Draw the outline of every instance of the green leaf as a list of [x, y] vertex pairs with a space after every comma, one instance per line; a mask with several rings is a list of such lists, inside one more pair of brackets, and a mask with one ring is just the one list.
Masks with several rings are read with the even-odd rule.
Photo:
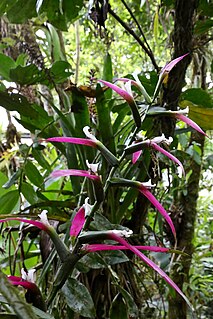
[[36, 118], [38, 117], [38, 113], [34, 110], [32, 106], [23, 95], [13, 93], [9, 94], [6, 92], [1, 92], [0, 90], [0, 105], [9, 111], [16, 111], [20, 114], [21, 114], [30, 118]]
[[10, 71], [10, 76], [11, 80], [20, 84], [21, 85], [32, 85], [34, 84], [43, 82], [45, 78], [45, 73], [37, 68], [34, 64], [32, 64], [25, 66], [21, 66], [19, 65], [15, 68], [11, 70]]
[[86, 287], [77, 280], [73, 278], [69, 278], [64, 286], [63, 285], [62, 291], [66, 299], [67, 303], [68, 306], [75, 312], [76, 312], [82, 316], [84, 316], [90, 318], [95, 318], [95, 309], [93, 301], [89, 292]]
[[2, 187], [6, 189], [10, 188], [11, 186], [15, 184], [16, 180], [17, 181], [21, 174], [21, 169], [18, 169], [17, 172], [14, 173], [11, 177]]
[[129, 319], [127, 311], [126, 306], [123, 300], [122, 294], [118, 293], [113, 300], [111, 305], [110, 312], [110, 319]]
[[12, 7], [9, 8], [9, 10], [7, 10], [7, 16], [10, 22], [13, 23], [23, 23], [27, 21], [29, 19], [37, 16], [36, 7], [37, 0], [17, 0], [12, 3], [14, 3]]
[[32, 305], [27, 304], [21, 295], [19, 289], [16, 288], [11, 285], [4, 274], [0, 271], [0, 292], [6, 300], [14, 312], [18, 317], [19, 318], [34, 319], [38, 319], [38, 318], [35, 314], [31, 306]]
[[57, 0], [43, 0], [41, 5], [39, 9], [39, 14], [46, 14], [49, 23], [50, 23], [54, 26], [60, 30], [65, 31], [67, 31], [66, 18], [64, 13], [61, 9], [61, 1]]
[[190, 101], [195, 105], [206, 108], [213, 108], [213, 100], [210, 94], [206, 91], [200, 88], [193, 88], [187, 90], [181, 94], [181, 103], [183, 100]]
[[[0, 197], [7, 193], [8, 191], [7, 189], [3, 188], [3, 184], [4, 186], [8, 181], [8, 180], [7, 176], [0, 171]], [[10, 187], [13, 188], [10, 190], [15, 190], [15, 187], [14, 186]]]
[[10, 81], [10, 71], [11, 69], [16, 67], [15, 61], [11, 58], [10, 57], [5, 55], [2, 53], [0, 53], [0, 76], [2, 76], [5, 80]]
[[153, 27], [155, 43], [158, 44], [159, 30], [159, 21], [158, 12], [156, 12], [154, 18], [154, 23]]
[[[111, 57], [109, 53], [107, 53], [104, 59], [103, 76], [103, 80], [105, 80], [109, 82], [112, 82], [113, 78], [112, 64]], [[111, 99], [112, 97], [112, 90], [107, 90], [105, 93], [106, 100], [107, 99]]]
[[69, 71], [71, 70], [71, 67], [69, 63], [65, 61], [56, 61], [52, 66], [50, 69], [50, 73], [52, 78], [55, 83], [63, 83], [73, 72]]
[[42, 176], [36, 167], [31, 161], [27, 160], [27, 161], [24, 168], [25, 172], [26, 175], [31, 182], [38, 187], [41, 187], [42, 183], [43, 185], [44, 180]]
[[197, 21], [197, 22], [194, 29], [195, 34], [200, 35], [205, 33], [210, 30], [213, 26], [213, 19], [204, 19], [206, 20], [201, 20]]
[[42, 153], [42, 150], [38, 150], [37, 148], [32, 148], [32, 154], [34, 158], [39, 164], [39, 165], [45, 169], [48, 169], [46, 170], [51, 171], [51, 167], [47, 160], [45, 158]]
[[73, 1], [67, 0], [63, 0], [63, 9], [66, 16], [67, 22], [73, 23], [78, 17], [80, 11], [83, 7], [84, 1], [82, 0], [71, 0]]
[[10, 214], [13, 210], [17, 203], [19, 199], [19, 191], [17, 190], [13, 190], [8, 192], [7, 193], [0, 197], [0, 214]]
[[27, 183], [24, 183], [24, 181], [21, 185], [21, 192], [24, 196], [25, 198], [31, 205], [37, 203], [39, 201], [40, 201], [35, 191], [34, 190], [33, 186]]

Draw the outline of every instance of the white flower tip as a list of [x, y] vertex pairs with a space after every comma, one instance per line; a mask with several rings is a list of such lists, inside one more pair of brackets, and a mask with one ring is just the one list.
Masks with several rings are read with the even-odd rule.
[[156, 186], [156, 184], [152, 184], [151, 178], [148, 182], [143, 182], [142, 185], [147, 188], [151, 188]]
[[93, 207], [94, 206], [88, 203], [89, 202], [89, 198], [88, 196], [85, 200], [85, 202], [83, 206], [85, 211], [85, 216], [89, 216]]
[[35, 277], [36, 268], [35, 270], [34, 268], [29, 270], [27, 274], [23, 268], [21, 270], [21, 276], [23, 280], [26, 280], [32, 283], [35, 283], [36, 277], [35, 279], [36, 275]]
[[97, 174], [99, 163], [95, 164], [91, 164], [87, 161], [89, 160], [86, 160], [86, 164], [89, 169], [94, 173]]
[[90, 127], [89, 126], [85, 126], [83, 129], [83, 131], [87, 138], [89, 138], [94, 141], [98, 141], [97, 140], [94, 135], [90, 132]]
[[150, 140], [153, 142], [157, 144], [159, 144], [163, 142], [167, 144], [168, 145], [170, 145], [172, 143], [173, 139], [174, 138], [170, 137], [167, 139], [163, 133], [161, 136], [155, 137], [152, 139]]
[[47, 210], [43, 210], [40, 215], [39, 213], [38, 216], [43, 224], [49, 226], [50, 226], [47, 216], [48, 211]]
[[133, 231], [131, 230], [112, 230], [113, 233], [119, 236], [123, 237], [127, 238], [125, 237], [130, 237], [133, 233]]

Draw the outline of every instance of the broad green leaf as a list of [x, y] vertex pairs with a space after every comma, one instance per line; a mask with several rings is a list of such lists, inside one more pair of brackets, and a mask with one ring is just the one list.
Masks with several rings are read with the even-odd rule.
[[10, 71], [11, 69], [16, 67], [15, 61], [11, 58], [10, 57], [5, 55], [2, 53], [0, 53], [0, 76], [2, 76], [5, 80], [10, 81]]
[[71, 0], [73, 1], [68, 0], [64, 0], [63, 3], [63, 9], [66, 16], [67, 22], [73, 23], [78, 17], [80, 10], [83, 8], [84, 2], [83, 0]]
[[36, 203], [40, 200], [39, 199], [35, 191], [34, 190], [33, 186], [27, 183], [23, 182], [21, 185], [21, 192], [24, 196], [25, 198], [31, 205]]
[[60, 30], [65, 31], [67, 31], [66, 18], [64, 13], [61, 9], [61, 1], [57, 0], [43, 0], [41, 5], [39, 9], [39, 14], [46, 14], [49, 23], [50, 23], [54, 26]]
[[32, 85], [34, 84], [43, 82], [45, 79], [45, 73], [37, 68], [34, 64], [32, 64], [25, 66], [21, 66], [19, 65], [15, 68], [10, 70], [10, 76], [11, 80], [20, 84], [21, 85]]
[[52, 66], [50, 69], [50, 74], [52, 78], [55, 83], [63, 83], [73, 72], [69, 71], [71, 70], [71, 67], [69, 63], [65, 61], [56, 61]]
[[32, 307], [35, 314], [36, 314], [38, 318], [45, 319], [55, 319], [54, 317], [47, 313], [41, 310], [40, 309], [33, 306]]
[[25, 172], [26, 175], [31, 182], [33, 184], [37, 186], [37, 187], [41, 187], [44, 181], [43, 177], [42, 176], [35, 165], [30, 161], [28, 159], [27, 161], [24, 168]]
[[193, 88], [185, 91], [181, 94], [181, 102], [185, 100], [186, 101], [191, 101], [194, 105], [206, 108], [213, 108], [213, 100], [210, 94], [206, 91], [200, 88]]
[[13, 6], [8, 10], [7, 11], [7, 16], [10, 22], [13, 23], [23, 23], [27, 21], [29, 19], [37, 16], [36, 7], [36, 0], [15, 0]]
[[28, 117], [31, 119], [36, 118], [38, 117], [38, 113], [33, 109], [32, 104], [30, 104], [24, 96], [20, 94], [17, 94], [13, 93], [9, 94], [6, 92], [1, 92], [0, 90], [0, 105], [9, 111], [16, 111], [20, 114]]
[[35, 314], [31, 306], [27, 303], [25, 301], [22, 296], [20, 296], [19, 288], [18, 290], [17, 287], [13, 287], [9, 282], [4, 274], [0, 271], [0, 292], [6, 300], [16, 315], [21, 319], [25, 318], [28, 319], [38, 319], [38, 318]]
[[123, 300], [122, 294], [120, 293], [118, 293], [113, 300], [111, 305], [110, 312], [110, 319], [127, 319], [129, 318], [126, 306]]
[[10, 214], [12, 212], [16, 205], [19, 199], [19, 191], [17, 190], [13, 190], [8, 192], [7, 193], [0, 197], [0, 214]]
[[82, 316], [90, 318], [95, 318], [95, 309], [93, 301], [89, 292], [86, 287], [77, 280], [73, 278], [69, 278], [64, 286], [63, 285], [62, 291], [66, 299], [67, 303], [68, 306], [75, 312], [76, 312]]

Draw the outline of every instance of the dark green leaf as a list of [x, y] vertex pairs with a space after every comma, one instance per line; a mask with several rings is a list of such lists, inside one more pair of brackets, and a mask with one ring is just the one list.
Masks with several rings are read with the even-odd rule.
[[0, 214], [10, 214], [13, 210], [17, 203], [19, 199], [19, 194], [18, 190], [13, 190], [8, 192], [2, 196], [0, 198]]
[[110, 312], [110, 319], [127, 319], [129, 318], [128, 315], [125, 303], [124, 304], [123, 298], [121, 293], [118, 293], [113, 300], [111, 305]]
[[62, 83], [74, 72], [71, 72], [71, 67], [69, 63], [65, 61], [56, 61], [52, 66], [50, 69], [50, 74], [52, 78], [55, 83]]
[[26, 175], [31, 182], [38, 187], [41, 187], [42, 183], [43, 185], [44, 180], [42, 176], [34, 164], [28, 160], [26, 163], [24, 168], [25, 172]]
[[37, 0], [17, 0], [12, 3], [14, 3], [12, 7], [9, 8], [9, 10], [7, 10], [7, 16], [10, 22], [13, 23], [23, 23], [27, 21], [29, 19], [37, 16], [36, 7]]
[[11, 93], [11, 94], [6, 93], [8, 92], [1, 92], [0, 90], [0, 103], [2, 107], [9, 111], [17, 111], [18, 113], [28, 117], [31, 119], [32, 118], [36, 118], [38, 117], [38, 113], [34, 110], [32, 106], [23, 95]]
[[[67, 31], [66, 18], [64, 12], [61, 12], [61, 2], [58, 0], [43, 0], [41, 5], [39, 9], [39, 14], [44, 13], [45, 13], [48, 19], [49, 23], [50, 23], [54, 26], [63, 31]], [[69, 2], [72, 3], [72, 1]]]
[[67, 19], [67, 22], [69, 22], [73, 23], [76, 19], [78, 17], [79, 13], [83, 6], [83, 0], [71, 0], [73, 1], [67, 0], [63, 0], [63, 9]]
[[10, 76], [11, 80], [20, 84], [21, 85], [32, 85], [34, 84], [43, 82], [45, 79], [45, 73], [37, 68], [34, 64], [32, 64], [25, 66], [21, 66], [19, 65], [15, 68], [10, 70]]
[[47, 169], [49, 172], [51, 169], [50, 165], [45, 158], [42, 153], [42, 150], [38, 150], [37, 148], [32, 148], [32, 154], [34, 158], [39, 164], [39, 165], [45, 169]]
[[0, 76], [2, 76], [5, 80], [10, 81], [10, 71], [11, 69], [16, 67], [15, 61], [11, 58], [10, 57], [5, 55], [2, 53], [0, 53]]
[[24, 181], [21, 185], [21, 191], [25, 198], [30, 204], [34, 204], [38, 202], [39, 200], [39, 199], [35, 191], [34, 190], [33, 186], [27, 183], [24, 183]]
[[198, 10], [200, 15], [202, 16], [206, 16], [213, 17], [213, 3], [211, 1], [207, 0], [201, 0], [199, 1]]
[[204, 19], [206, 20], [201, 20], [197, 21], [197, 22], [194, 29], [195, 34], [199, 34], [198, 35], [206, 33], [206, 32], [210, 30], [209, 29], [213, 27], [213, 19]]
[[77, 280], [73, 278], [69, 278], [64, 286], [63, 285], [62, 291], [65, 296], [68, 306], [75, 312], [76, 312], [82, 316], [88, 317], [89, 318], [95, 318], [95, 310], [93, 301], [89, 292], [86, 287]]

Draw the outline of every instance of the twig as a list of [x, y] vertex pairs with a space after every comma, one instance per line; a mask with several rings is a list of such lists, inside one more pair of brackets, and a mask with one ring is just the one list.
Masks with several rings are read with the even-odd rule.
[[129, 34], [131, 34], [134, 38], [139, 44], [145, 52], [150, 58], [153, 65], [157, 72], [159, 72], [159, 68], [157, 64], [153, 55], [141, 40], [136, 34], [121, 18], [110, 8], [109, 9], [109, 13], [123, 26], [125, 30], [127, 30]]

